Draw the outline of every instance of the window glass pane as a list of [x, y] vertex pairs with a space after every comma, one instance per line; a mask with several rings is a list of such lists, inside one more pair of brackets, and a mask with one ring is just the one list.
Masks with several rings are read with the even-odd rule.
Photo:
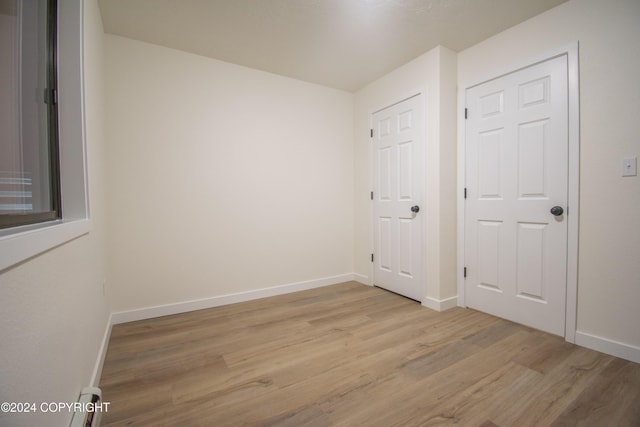
[[0, 215], [27, 215], [53, 211], [56, 207], [55, 196], [52, 192], [51, 160], [52, 146], [49, 133], [50, 102], [48, 94], [48, 57], [47, 0], [0, 0]]

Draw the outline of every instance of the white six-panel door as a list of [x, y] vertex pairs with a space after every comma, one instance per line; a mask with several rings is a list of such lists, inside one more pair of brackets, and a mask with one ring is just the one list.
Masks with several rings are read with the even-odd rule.
[[417, 95], [373, 114], [372, 121], [373, 180], [374, 252], [373, 284], [419, 301], [423, 299], [425, 293], [422, 270], [424, 262], [422, 247], [424, 206], [423, 207], [425, 157], [424, 156], [423, 127], [424, 115], [422, 95]]
[[564, 335], [566, 302], [568, 167], [568, 112], [567, 57], [563, 55], [477, 86], [467, 90], [466, 150], [465, 263], [466, 270], [465, 291], [466, 305], [492, 314], [559, 335]]

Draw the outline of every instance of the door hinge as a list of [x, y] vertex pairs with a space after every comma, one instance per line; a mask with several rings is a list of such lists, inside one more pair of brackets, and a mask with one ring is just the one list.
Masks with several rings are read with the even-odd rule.
[[464, 198], [466, 201], [467, 197], [467, 189], [465, 186], [464, 191]]
[[374, 193], [372, 190], [370, 193], [370, 199], [373, 200], [374, 200]]
[[372, 252], [371, 257], [371, 262], [374, 262], [374, 255]]
[[370, 129], [370, 137], [373, 138], [373, 129]]
[[467, 267], [464, 267], [463, 272], [463, 276], [466, 280], [467, 274]]
[[468, 117], [468, 110], [466, 107], [464, 110], [464, 116], [466, 120]]

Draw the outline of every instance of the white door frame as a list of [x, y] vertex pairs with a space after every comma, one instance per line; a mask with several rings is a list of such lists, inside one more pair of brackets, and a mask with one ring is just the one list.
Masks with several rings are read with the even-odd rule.
[[[426, 236], [427, 232], [426, 228], [428, 216], [426, 206], [428, 193], [427, 188], [427, 159], [428, 151], [427, 128], [429, 125], [428, 116], [429, 112], [428, 105], [428, 92], [426, 88], [418, 88], [404, 92], [400, 92], [398, 96], [379, 104], [369, 112], [369, 129], [373, 129], [373, 116], [378, 112], [416, 96], [422, 95], [423, 113], [421, 135], [423, 143], [424, 163], [423, 175], [425, 183], [422, 198], [424, 206], [421, 206], [421, 214], [415, 218], [422, 221], [422, 225], [421, 248], [424, 261], [420, 267], [420, 272], [423, 282], [423, 296], [421, 301], [424, 302], [427, 297], [427, 283]], [[372, 192], [374, 187], [374, 162], [373, 139], [374, 138], [370, 137], [368, 147], [368, 159], [369, 173], [368, 175], [369, 191]], [[369, 203], [369, 251], [372, 255], [375, 251], [374, 234], [375, 221], [373, 203]], [[374, 279], [374, 262], [370, 262], [368, 282], [369, 286], [375, 286]]]
[[566, 308], [565, 323], [565, 340], [575, 344], [577, 316], [578, 251], [579, 203], [579, 86], [578, 41], [569, 45], [514, 64], [506, 69], [497, 69], [488, 76], [479, 76], [472, 81], [464, 82], [459, 86], [458, 97], [458, 183], [457, 254], [458, 275], [457, 273], [458, 306], [465, 307], [465, 280], [464, 276], [465, 256], [465, 214], [464, 191], [466, 180], [465, 172], [466, 160], [465, 144], [466, 138], [466, 126], [464, 114], [467, 89], [558, 56], [566, 55], [568, 70], [568, 136], [569, 150], [567, 224], [568, 228]]

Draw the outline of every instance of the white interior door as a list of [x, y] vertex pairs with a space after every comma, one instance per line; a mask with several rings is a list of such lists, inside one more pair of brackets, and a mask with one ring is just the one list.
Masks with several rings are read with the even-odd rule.
[[422, 240], [423, 236], [424, 164], [424, 118], [423, 95], [417, 95], [373, 114], [372, 121], [373, 167], [374, 263], [373, 284], [419, 301], [423, 299], [424, 293]]
[[562, 55], [467, 90], [466, 152], [465, 259], [466, 274], [465, 297], [467, 306], [552, 333], [563, 336], [565, 327], [567, 255], [568, 146], [568, 111], [567, 56]]

